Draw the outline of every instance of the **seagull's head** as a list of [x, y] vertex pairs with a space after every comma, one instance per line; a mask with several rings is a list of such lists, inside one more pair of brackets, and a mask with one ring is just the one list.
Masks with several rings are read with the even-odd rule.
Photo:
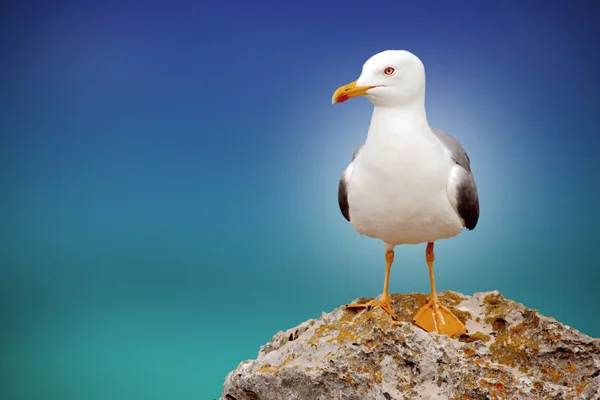
[[332, 98], [332, 104], [343, 102], [353, 97], [364, 96], [376, 106], [402, 106], [408, 104], [424, 96], [425, 88], [425, 72], [423, 64], [417, 56], [405, 50], [387, 50], [373, 56], [365, 62], [360, 76], [357, 80], [337, 89]]

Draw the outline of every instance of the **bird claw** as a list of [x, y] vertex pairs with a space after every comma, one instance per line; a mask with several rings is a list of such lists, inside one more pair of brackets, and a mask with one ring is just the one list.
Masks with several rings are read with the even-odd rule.
[[451, 337], [456, 334], [461, 334], [467, 332], [465, 325], [447, 308], [439, 303], [439, 301], [436, 297], [435, 300], [429, 300], [427, 304], [422, 307], [415, 315], [413, 319], [413, 323], [428, 332], [435, 332], [439, 334], [443, 334]]
[[393, 320], [397, 321], [398, 319], [391, 306], [391, 302], [389, 297], [384, 297], [380, 300], [372, 300], [366, 303], [359, 303], [349, 304], [344, 307], [347, 309], [359, 309], [363, 308], [370, 312], [374, 307], [379, 307], [381, 308], [392, 317]]

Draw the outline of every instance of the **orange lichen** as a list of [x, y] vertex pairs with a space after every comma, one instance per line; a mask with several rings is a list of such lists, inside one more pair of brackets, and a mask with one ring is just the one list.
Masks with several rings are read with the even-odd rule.
[[569, 373], [571, 373], [575, 371], [576, 370], [576, 366], [574, 364], [570, 363], [569, 363], [562, 369], [565, 371]]
[[[490, 299], [493, 309], [488, 314], [487, 321], [492, 323], [493, 327], [498, 330], [498, 335], [495, 341], [490, 347], [493, 361], [513, 367], [530, 367], [530, 356], [538, 353], [540, 346], [539, 339], [535, 333], [539, 319], [533, 318], [524, 318], [522, 322], [515, 326], [508, 328], [506, 321], [502, 318], [512, 311], [507, 301], [501, 302], [497, 296]], [[487, 298], [494, 295], [488, 295]]]
[[282, 366], [271, 366], [270, 364], [266, 364], [262, 366], [261, 367], [258, 372], [261, 373], [269, 373], [273, 374], [277, 372], [281, 369]]
[[375, 377], [376, 382], [380, 384], [382, 381], [382, 371], [381, 371], [377, 372], [377, 373]]
[[553, 334], [549, 333], [546, 337], [547, 340], [551, 342], [557, 341], [561, 339], [561, 336], [557, 334]]
[[471, 357], [472, 356], [476, 353], [475, 349], [471, 348], [472, 347], [468, 347], [464, 349], [464, 352], [467, 357]]
[[[547, 382], [560, 383], [579, 393], [585, 389], [584, 383], [576, 388], [580, 378], [575, 372], [579, 365], [576, 360], [565, 364], [561, 360], [558, 365], [538, 366], [546, 360], [534, 357], [540, 352], [541, 343], [560, 339], [560, 335], [541, 324], [540, 316], [534, 312], [493, 292], [484, 298], [485, 316], [477, 321], [490, 324], [495, 331], [491, 336], [482, 332], [461, 335], [454, 338], [466, 344], [457, 344], [474, 369], [479, 371], [475, 374], [468, 372], [461, 380], [461, 386], [470, 393], [458, 394], [457, 399], [481, 398], [511, 398], [520, 392], [514, 387], [519, 383], [509, 375], [508, 369], [499, 368], [495, 363], [503, 364], [514, 368], [534, 379], [533, 387], [537, 390]], [[392, 307], [400, 321], [395, 321], [379, 308], [368, 310], [345, 310], [338, 315], [339, 320], [329, 323], [318, 320], [312, 335], [307, 341], [315, 347], [325, 342], [337, 344], [341, 347], [356, 346], [371, 350], [383, 345], [398, 345], [406, 340], [403, 334], [411, 332], [410, 327], [401, 322], [412, 322], [413, 315], [428, 301], [428, 296], [414, 293], [405, 295], [391, 295]], [[348, 362], [348, 368], [335, 374], [341, 382], [354, 388], [357, 393], [382, 383], [382, 372], [378, 363], [363, 363], [351, 356]], [[472, 318], [470, 313], [455, 309], [466, 298], [451, 292], [439, 293], [440, 301], [454, 313], [463, 323]], [[402, 393], [415, 395], [415, 383], [398, 376], [397, 389]], [[275, 373], [289, 361], [289, 357], [279, 366], [264, 365], [259, 371]], [[483, 342], [488, 344], [491, 355], [478, 356], [478, 351], [484, 348]], [[442, 346], [445, 339], [434, 334], [430, 339]], [[394, 361], [401, 367], [404, 361], [392, 355]], [[358, 299], [359, 304], [370, 299]], [[438, 385], [443, 386], [444, 382], [438, 380]], [[333, 357], [330, 352], [325, 359]]]
[[456, 338], [461, 342], [470, 343], [478, 340], [483, 342], [487, 342], [491, 340], [490, 336], [484, 333], [480, 332], [476, 332], [472, 334], [463, 334]]
[[520, 370], [518, 371], [524, 374], [528, 374], [529, 370], [529, 368], [525, 366], [519, 366], [518, 370]]
[[543, 374], [548, 377], [551, 381], [555, 383], [559, 381], [564, 375], [564, 374], [557, 370], [557, 369], [549, 367], [542, 367], [541, 370], [542, 374]]
[[265, 364], [257, 371], [260, 373], [269, 373], [274, 374], [278, 372], [284, 366], [296, 357], [292, 354], [289, 354], [285, 359], [282, 363], [282, 364], [275, 366], [273, 366], [269, 364]]
[[587, 383], [585, 382], [583, 382], [575, 388], [577, 395], [580, 395], [587, 386]]

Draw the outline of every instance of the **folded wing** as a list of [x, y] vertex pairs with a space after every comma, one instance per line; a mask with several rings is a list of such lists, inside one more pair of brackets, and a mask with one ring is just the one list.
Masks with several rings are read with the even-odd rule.
[[352, 173], [355, 158], [357, 157], [360, 151], [366, 142], [362, 142], [355, 151], [352, 158], [352, 162], [348, 165], [343, 174], [339, 182], [338, 191], [338, 200], [339, 206], [343, 216], [350, 222], [349, 208], [348, 197], [348, 191], [347, 189], [349, 180]]
[[451, 171], [447, 188], [448, 197], [463, 222], [463, 225], [470, 230], [474, 229], [478, 221], [479, 215], [479, 206], [478, 193], [474, 178], [470, 168], [470, 160], [467, 154], [458, 141], [449, 134], [437, 128], [432, 128], [433, 132], [443, 144], [446, 148], [455, 164]]

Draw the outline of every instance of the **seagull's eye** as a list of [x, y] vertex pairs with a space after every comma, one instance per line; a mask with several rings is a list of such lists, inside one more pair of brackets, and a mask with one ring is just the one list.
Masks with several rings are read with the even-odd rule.
[[384, 70], [384, 74], [389, 76], [394, 74], [395, 70], [393, 67], [388, 67]]

